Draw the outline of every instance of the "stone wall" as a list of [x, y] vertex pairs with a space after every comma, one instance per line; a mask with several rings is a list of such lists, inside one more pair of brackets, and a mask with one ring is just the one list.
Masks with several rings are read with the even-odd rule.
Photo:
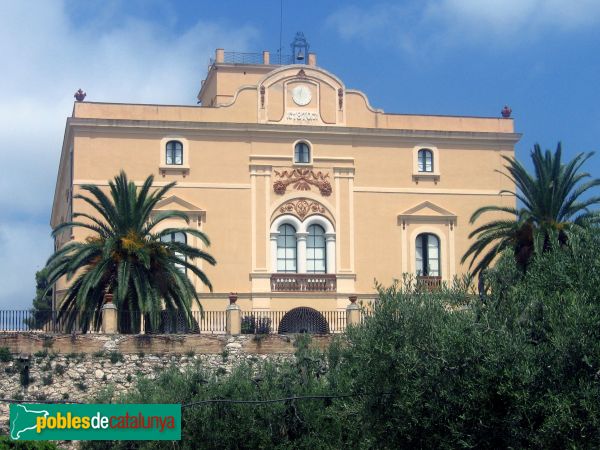
[[[37, 401], [66, 401], [93, 402], [97, 395], [109, 391], [119, 394], [131, 388], [137, 376], [142, 375], [152, 379], [163, 369], [175, 366], [183, 371], [187, 367], [198, 364], [211, 370], [227, 373], [237, 364], [245, 360], [280, 360], [292, 357], [295, 348], [293, 336], [268, 335], [243, 335], [239, 336], [213, 335], [106, 335], [99, 334], [75, 335], [47, 335], [32, 333], [0, 333], [0, 360], [3, 356], [10, 361], [0, 361], [0, 398]], [[8, 431], [8, 403], [0, 400], [0, 431]], [[312, 344], [323, 349], [329, 342], [330, 336], [313, 336]]]

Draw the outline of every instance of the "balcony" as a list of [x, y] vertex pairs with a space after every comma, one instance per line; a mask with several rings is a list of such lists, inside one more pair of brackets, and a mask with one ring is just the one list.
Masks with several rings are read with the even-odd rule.
[[297, 274], [291, 273], [287, 274], [284, 273], [280, 274], [275, 274], [271, 275], [271, 292], [336, 292], [337, 288], [337, 280], [335, 274]]

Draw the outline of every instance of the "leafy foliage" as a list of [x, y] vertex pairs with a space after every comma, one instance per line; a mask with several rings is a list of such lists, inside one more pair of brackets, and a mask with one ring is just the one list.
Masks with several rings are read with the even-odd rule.
[[520, 267], [526, 269], [534, 253], [547, 250], [552, 242], [564, 244], [572, 232], [592, 222], [598, 222], [599, 213], [590, 211], [589, 207], [600, 203], [600, 196], [592, 196], [584, 200], [581, 198], [592, 189], [600, 185], [600, 179], [589, 179], [591, 174], [581, 171], [582, 166], [594, 153], [579, 154], [571, 161], [563, 163], [561, 143], [553, 154], [549, 149], [543, 154], [539, 144], [535, 145], [531, 155], [535, 173], [531, 175], [522, 164], [515, 159], [503, 157], [507, 163], [505, 167], [508, 172], [505, 176], [515, 184], [516, 192], [505, 190], [500, 192], [513, 195], [522, 203], [523, 207], [488, 206], [477, 209], [469, 221], [473, 223], [486, 212], [513, 214], [513, 219], [496, 220], [480, 226], [471, 232], [469, 238], [477, 238], [462, 258], [463, 263], [471, 257], [470, 268], [475, 264], [473, 275], [477, 274], [489, 266], [494, 259], [505, 250], [511, 249]]
[[140, 189], [122, 171], [109, 185], [110, 197], [96, 185], [83, 185], [82, 190], [92, 195], [75, 195], [95, 211], [95, 215], [80, 212], [73, 214], [74, 219], [82, 219], [61, 224], [53, 230], [54, 236], [69, 228], [78, 227], [94, 233], [83, 242], [70, 242], [55, 252], [47, 262], [48, 280], [51, 285], [63, 276], [72, 281], [60, 307], [60, 317], [66, 316], [70, 329], [78, 318], [84, 331], [90, 327], [97, 329], [100, 324], [100, 313], [105, 293], [114, 293], [114, 301], [119, 311], [130, 311], [126, 316], [130, 321], [128, 327], [133, 331], [139, 330], [140, 314], [148, 314], [153, 328], [157, 328], [160, 320], [158, 312], [164, 308], [170, 311], [179, 311], [191, 327], [192, 322], [191, 307], [194, 300], [199, 304], [199, 299], [193, 285], [186, 274], [186, 270], [194, 274], [212, 290], [210, 282], [204, 273], [193, 263], [197, 258], [214, 265], [216, 260], [207, 253], [182, 242], [161, 241], [161, 237], [180, 232], [198, 238], [206, 245], [210, 244], [208, 237], [203, 233], [193, 228], [168, 228], [158, 232], [153, 230], [167, 219], [179, 218], [189, 222], [184, 212], [170, 211], [152, 214], [154, 207], [176, 183], [170, 183], [151, 192], [153, 177], [149, 175]]
[[58, 447], [53, 443], [45, 441], [15, 441], [11, 439], [7, 436], [0, 436], [0, 450], [58, 450]]
[[48, 281], [48, 272], [47, 267], [35, 273], [36, 285], [36, 295], [33, 300], [33, 304], [31, 309], [32, 317], [24, 320], [25, 324], [32, 329], [38, 329], [43, 327], [46, 322], [52, 318], [52, 296], [50, 290], [51, 286]]
[[[572, 234], [568, 246], [557, 246], [533, 256], [528, 271], [524, 274], [510, 255], [503, 257], [487, 276], [490, 291], [482, 297], [469, 293], [466, 283], [456, 283], [453, 287], [433, 292], [424, 291], [408, 279], [387, 288], [379, 287], [379, 299], [360, 326], [350, 327], [345, 337], [334, 340], [324, 355], [302, 344], [293, 361], [278, 363], [244, 363], [228, 374], [203, 370], [200, 366], [181, 374], [177, 368], [168, 369], [155, 380], [138, 379], [136, 391], [114, 402], [195, 402], [208, 399], [231, 399], [262, 400], [308, 394], [329, 394], [339, 398], [260, 404], [201, 404], [183, 409], [183, 438], [177, 448], [279, 448], [354, 449], [437, 448], [600, 448], [600, 290], [600, 232], [595, 227]], [[113, 448], [171, 448], [173, 443], [147, 442], [115, 442]], [[105, 443], [89, 443], [84, 448], [104, 448]]]
[[[182, 410], [182, 439], [177, 448], [186, 449], [278, 448], [283, 449], [341, 449], [352, 432], [352, 427], [344, 427], [345, 419], [339, 416], [336, 401], [319, 400], [293, 401], [259, 404], [228, 404], [210, 403], [187, 407]], [[301, 339], [295, 361], [287, 364], [259, 363], [245, 363], [235, 368], [231, 374], [220, 374], [205, 370], [199, 365], [183, 373], [175, 367], [163, 372], [154, 380], [143, 378], [139, 380], [135, 391], [125, 397], [114, 400], [136, 403], [190, 403], [210, 399], [236, 399], [257, 400], [279, 398], [301, 395], [327, 393], [332, 389], [324, 375], [327, 363], [325, 357], [308, 346], [308, 341]], [[110, 447], [115, 449], [154, 448], [172, 448], [172, 442], [110, 442]], [[83, 449], [103, 449], [108, 447], [106, 442], [85, 442]]]
[[491, 291], [482, 303], [475, 296], [465, 308], [447, 308], [444, 298], [435, 293], [419, 294], [398, 286], [382, 289], [372, 315], [362, 327], [349, 330], [347, 347], [334, 371], [341, 371], [352, 392], [359, 392], [369, 385], [389, 394], [385, 397], [365, 397], [356, 403], [361, 430], [373, 446], [384, 448], [581, 448], [597, 448], [600, 444], [600, 326], [600, 294], [596, 287], [600, 281], [600, 237], [596, 229], [572, 235], [569, 247], [559, 248], [534, 256], [527, 274], [522, 274], [513, 258], [505, 258], [489, 276]]

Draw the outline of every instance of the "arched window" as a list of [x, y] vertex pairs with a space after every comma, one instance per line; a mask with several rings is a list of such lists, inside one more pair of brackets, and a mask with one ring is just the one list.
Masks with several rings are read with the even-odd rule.
[[417, 236], [416, 241], [416, 272], [418, 276], [440, 276], [440, 246], [438, 237], [433, 234], [427, 233], [422, 233]]
[[294, 161], [296, 163], [310, 163], [310, 149], [309, 145], [305, 142], [299, 142], [295, 144]]
[[433, 172], [433, 152], [429, 149], [422, 149], [418, 151], [418, 168], [419, 172]]
[[183, 165], [183, 146], [181, 142], [177, 141], [169, 141], [166, 145], [166, 158], [165, 160], [167, 165]]
[[284, 224], [278, 228], [279, 234], [277, 238], [277, 272], [284, 273], [297, 273], [297, 248], [296, 231], [292, 225]]
[[311, 225], [308, 227], [307, 246], [307, 253], [306, 257], [307, 267], [307, 273], [326, 273], [326, 251], [325, 230], [319, 225]]
[[[172, 233], [166, 234], [160, 237], [162, 242], [177, 242], [187, 244], [187, 237], [185, 233], [181, 232], [174, 232]], [[185, 270], [185, 266], [176, 263], [176, 267], [181, 270]], [[175, 255], [181, 258], [183, 256], [180, 252], [175, 252]], [[185, 260], [187, 258], [182, 258]]]

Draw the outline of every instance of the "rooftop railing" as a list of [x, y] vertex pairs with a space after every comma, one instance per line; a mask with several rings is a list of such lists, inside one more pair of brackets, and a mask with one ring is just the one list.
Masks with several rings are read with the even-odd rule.
[[[263, 53], [235, 52], [224, 52], [224, 63], [229, 64], [236, 64], [259, 65], [265, 64]], [[283, 65], [294, 64], [295, 62], [293, 55], [287, 54], [280, 54], [277, 52], [269, 52], [270, 55], [269, 60], [269, 65]], [[217, 61], [212, 57], [209, 63], [213, 64]]]

